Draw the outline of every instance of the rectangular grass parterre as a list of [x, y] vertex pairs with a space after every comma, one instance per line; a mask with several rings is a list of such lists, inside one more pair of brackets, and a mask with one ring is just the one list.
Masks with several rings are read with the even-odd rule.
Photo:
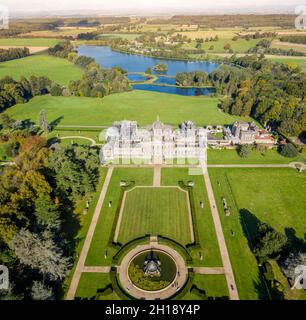
[[136, 188], [126, 193], [125, 203], [123, 203], [123, 214], [118, 241], [123, 244], [133, 240], [134, 239], [148, 234], [153, 235], [160, 235], [167, 237], [176, 241], [183, 245], [191, 243], [191, 237], [189, 221], [188, 202], [188, 193], [176, 188], [144, 188]]

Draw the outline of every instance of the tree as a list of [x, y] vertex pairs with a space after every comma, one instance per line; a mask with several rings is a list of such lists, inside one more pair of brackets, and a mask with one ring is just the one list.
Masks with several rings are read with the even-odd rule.
[[37, 221], [39, 229], [46, 229], [44, 228], [58, 230], [60, 226], [60, 214], [57, 207], [52, 201], [51, 197], [47, 194], [43, 194], [38, 198], [36, 199], [35, 204], [35, 214]]
[[259, 226], [256, 238], [257, 243], [254, 249], [254, 253], [260, 262], [261, 263], [266, 261], [270, 258], [274, 258], [280, 253], [287, 242], [287, 238], [285, 234], [280, 233], [273, 229], [268, 225], [262, 222], [260, 226]]
[[32, 233], [26, 229], [21, 229], [15, 236], [11, 242], [10, 247], [15, 253], [22, 264], [26, 265], [39, 272], [51, 280], [63, 279], [68, 274], [70, 267], [69, 258], [63, 256], [62, 250], [56, 245], [52, 239], [45, 239], [40, 235]]
[[46, 117], [46, 112], [45, 110], [41, 110], [39, 114], [39, 125], [44, 132], [48, 134], [48, 132], [49, 134], [51, 130], [51, 126], [48, 123]]
[[229, 51], [231, 49], [231, 45], [229, 43], [225, 45], [224, 48], [225, 51]]
[[55, 83], [52, 83], [50, 90], [50, 94], [53, 96], [62, 96], [63, 88], [59, 85]]
[[240, 157], [245, 158], [247, 158], [248, 157], [250, 152], [250, 148], [249, 145], [243, 144], [245, 145], [239, 145], [237, 149], [237, 151]]
[[15, 121], [15, 120], [11, 118], [8, 114], [4, 113], [5, 114], [1, 114], [1, 123], [3, 128], [6, 129], [10, 129]]
[[31, 290], [31, 296], [33, 300], [50, 300], [54, 298], [53, 291], [51, 287], [47, 286], [45, 286], [42, 282], [38, 281], [34, 281]]
[[280, 151], [279, 152], [282, 156], [290, 158], [294, 158], [294, 157], [298, 156], [298, 151], [294, 146], [293, 144], [289, 143], [280, 147]]

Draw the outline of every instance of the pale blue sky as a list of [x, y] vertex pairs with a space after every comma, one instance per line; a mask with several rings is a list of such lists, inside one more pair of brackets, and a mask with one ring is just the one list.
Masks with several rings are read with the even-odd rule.
[[112, 10], [121, 9], [138, 10], [136, 11], [155, 9], [160, 10], [164, 8], [175, 9], [182, 8], [198, 10], [214, 9], [238, 11], [249, 10], [261, 8], [266, 8], [273, 9], [275, 6], [275, 11], [278, 11], [283, 8], [288, 9], [292, 9], [296, 6], [306, 4], [306, 1], [292, 0], [218, 0], [112, 0], [114, 1], [108, 0], [0, 0], [0, 4], [8, 6], [10, 11], [32, 11], [61, 10], [79, 10], [83, 9], [92, 10]]

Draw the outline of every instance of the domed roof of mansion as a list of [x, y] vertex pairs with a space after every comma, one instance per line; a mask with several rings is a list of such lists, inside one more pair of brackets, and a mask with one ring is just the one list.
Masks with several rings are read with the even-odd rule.
[[160, 121], [159, 116], [157, 116], [157, 120], [152, 124], [152, 129], [155, 130], [162, 130], [164, 128], [164, 124]]

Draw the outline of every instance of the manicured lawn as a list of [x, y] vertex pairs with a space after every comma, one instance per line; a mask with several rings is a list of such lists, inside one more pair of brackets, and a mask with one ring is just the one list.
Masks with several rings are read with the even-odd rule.
[[[198, 126], [208, 124], [214, 125], [231, 124], [238, 120], [252, 120], [249, 118], [243, 118], [232, 116], [222, 112], [217, 106], [219, 100], [215, 98], [195, 97], [187, 97], [135, 90], [131, 92], [110, 95], [102, 99], [97, 98], [69, 97], [59, 97], [43, 96], [32, 99], [29, 103], [16, 105], [7, 111], [10, 115], [17, 119], [30, 119], [36, 123], [41, 108], [46, 109], [49, 123], [63, 116], [60, 125], [110, 125], [115, 121], [127, 119], [138, 121], [140, 125], [147, 125], [153, 123], [158, 115], [163, 122], [167, 124], [178, 125], [182, 122], [189, 119], [194, 121]], [[64, 75], [60, 73], [60, 78]]]
[[88, 140], [84, 139], [77, 139], [73, 138], [75, 139], [64, 139], [60, 140], [60, 144], [63, 146], [70, 146], [74, 144], [90, 146], [93, 144]]
[[19, 80], [21, 76], [28, 77], [32, 75], [39, 76], [45, 76], [58, 83], [62, 85], [66, 85], [72, 80], [76, 80], [81, 78], [83, 70], [72, 63], [64, 59], [53, 57], [46, 54], [37, 54], [39, 55], [34, 55], [24, 58], [0, 63], [0, 78], [7, 76], [12, 76], [15, 80]]
[[[94, 297], [97, 293], [97, 290], [102, 289], [111, 284], [111, 282], [109, 274], [97, 273], [82, 273], [81, 277], [76, 294], [76, 298], [85, 298], [89, 299]], [[116, 294], [115, 292], [114, 292], [109, 295], [105, 296], [105, 300], [119, 300], [119, 298]]]
[[[256, 259], [250, 249], [246, 235], [248, 232], [251, 240], [254, 233], [255, 224], [258, 220], [267, 223], [280, 232], [284, 233], [286, 228], [290, 228], [296, 232], [296, 236], [301, 239], [304, 239], [305, 233], [305, 214], [306, 200], [305, 196], [306, 188], [306, 173], [299, 174], [293, 169], [246, 169], [209, 169], [215, 195], [232, 264], [239, 293], [241, 299], [267, 299], [268, 297], [265, 286], [259, 278], [259, 272]], [[226, 199], [231, 212], [231, 216], [226, 217], [223, 211], [222, 196]]]
[[[194, 182], [194, 187], [193, 192], [195, 207], [195, 214], [197, 219], [196, 223], [198, 229], [201, 248], [196, 250], [192, 249], [191, 253], [193, 258], [193, 266], [208, 266], [215, 267], [222, 266], [218, 243], [216, 237], [212, 216], [209, 205], [203, 175], [195, 176], [190, 176], [187, 168], [162, 168], [162, 185], [177, 185], [179, 181], [183, 181], [186, 183], [191, 180]], [[204, 202], [204, 208], [202, 209], [199, 202]], [[200, 253], [203, 257], [203, 260], [200, 259]]]
[[100, 172], [100, 178], [96, 189], [97, 191], [93, 194], [89, 209], [86, 215], [83, 214], [83, 211], [86, 206], [86, 202], [88, 199], [84, 199], [78, 203], [75, 209], [76, 225], [74, 226], [67, 225], [67, 230], [68, 228], [71, 233], [75, 232], [74, 238], [76, 243], [76, 248], [75, 253], [74, 264], [72, 269], [68, 276], [65, 280], [64, 287], [64, 292], [66, 292], [69, 288], [70, 283], [81, 251], [87, 234], [98, 199], [103, 185], [106, 173], [106, 169], [101, 167]]
[[[193, 284], [197, 286], [197, 288], [206, 292], [207, 297], [219, 298], [224, 297], [228, 297], [228, 291], [225, 276], [223, 275], [195, 275], [194, 279]], [[195, 294], [190, 292], [182, 299], [187, 300], [201, 300], [201, 298]]]
[[207, 157], [208, 157], [208, 164], [287, 164], [291, 162], [300, 161], [305, 161], [305, 158], [302, 154], [295, 158], [287, 158], [282, 156], [275, 150], [269, 150], [263, 155], [259, 152], [255, 150], [251, 151], [247, 158], [243, 158], [239, 156], [236, 150], [223, 150], [209, 149]]
[[48, 136], [48, 138], [57, 137], [77, 136], [87, 137], [93, 139], [98, 143], [99, 143], [99, 135], [101, 131], [96, 131], [70, 130], [53, 130]]
[[157, 236], [160, 235], [170, 238], [184, 245], [191, 243], [191, 238], [189, 222], [188, 203], [187, 193], [182, 191], [177, 188], [137, 188], [127, 193], [122, 219], [118, 241], [123, 244], [128, 242], [134, 239], [148, 234]]
[[[99, 266], [104, 265], [108, 266], [111, 265], [113, 255], [116, 253], [115, 249], [108, 246], [109, 241], [114, 221], [116, 211], [119, 204], [119, 199], [121, 191], [120, 186], [120, 180], [131, 181], [135, 181], [136, 185], [152, 185], [153, 181], [153, 170], [149, 169], [135, 168], [136, 169], [120, 168], [113, 169], [114, 170], [102, 209], [91, 244], [86, 261], [86, 266]], [[112, 207], [108, 206], [109, 201], [112, 201]]]
[[59, 39], [37, 38], [1, 38], [0, 41], [0, 46], [31, 46], [46, 47], [50, 47], [54, 46], [60, 41]]

